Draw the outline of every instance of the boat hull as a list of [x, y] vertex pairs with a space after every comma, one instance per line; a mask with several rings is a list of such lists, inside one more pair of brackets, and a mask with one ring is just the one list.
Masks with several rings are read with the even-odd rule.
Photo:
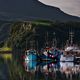
[[74, 56], [67, 56], [61, 55], [60, 61], [69, 62], [73, 62], [74, 60]]

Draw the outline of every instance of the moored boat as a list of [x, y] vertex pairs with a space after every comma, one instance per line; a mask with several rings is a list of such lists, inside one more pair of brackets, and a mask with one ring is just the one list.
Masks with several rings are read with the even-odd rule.
[[54, 38], [52, 39], [52, 43], [51, 47], [49, 47], [50, 45], [48, 43], [48, 33], [47, 35], [46, 44], [45, 42], [46, 47], [43, 49], [41, 53], [42, 53], [40, 56], [41, 59], [43, 60], [47, 60], [60, 61], [60, 57], [62, 53], [61, 51], [56, 48], [57, 42], [55, 35], [55, 32], [54, 34]]
[[29, 61], [37, 60], [37, 58], [36, 53], [37, 55], [36, 50], [32, 49], [25, 51], [25, 61], [28, 60], [26, 61], [30, 60]]
[[69, 41], [68, 39], [64, 50], [63, 51], [64, 53], [61, 57], [61, 61], [77, 61], [77, 55], [79, 58], [80, 54], [80, 50], [78, 45], [74, 44], [73, 40], [74, 34], [72, 31], [69, 33]]

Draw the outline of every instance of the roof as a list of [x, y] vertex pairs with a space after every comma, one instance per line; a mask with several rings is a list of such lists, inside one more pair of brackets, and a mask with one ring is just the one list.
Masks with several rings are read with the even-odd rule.
[[79, 50], [79, 48], [75, 46], [69, 46], [65, 48], [65, 51], [68, 51]]

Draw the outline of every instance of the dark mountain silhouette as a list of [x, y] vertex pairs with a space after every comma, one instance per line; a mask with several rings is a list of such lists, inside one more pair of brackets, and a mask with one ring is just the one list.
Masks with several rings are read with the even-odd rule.
[[17, 19], [27, 20], [30, 19], [28, 20], [41, 19], [55, 20], [66, 21], [80, 21], [80, 18], [66, 14], [63, 12], [58, 8], [45, 5], [41, 3], [37, 0], [0, 0], [0, 18], [3, 19], [12, 19], [16, 20]]

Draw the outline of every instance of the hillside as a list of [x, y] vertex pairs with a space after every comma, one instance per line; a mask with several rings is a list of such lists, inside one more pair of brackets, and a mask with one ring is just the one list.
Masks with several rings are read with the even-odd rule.
[[[37, 42], [41, 44], [38, 45], [39, 48], [44, 47], [46, 39], [45, 39], [47, 31], [49, 35], [48, 37], [48, 41], [50, 42], [51, 45], [51, 42], [54, 36], [53, 35], [54, 32], [57, 34], [55, 35], [57, 39], [57, 47], [61, 48], [63, 45], [64, 47], [67, 40], [69, 37], [69, 32], [71, 29], [74, 33], [74, 43], [76, 43], [80, 45], [79, 42], [80, 44], [80, 23], [78, 22], [73, 23], [75, 22], [67, 22], [65, 23], [57, 22], [41, 21], [35, 21], [29, 22], [25, 21], [27, 22], [20, 22], [14, 23], [12, 27], [11, 28], [9, 43], [10, 45], [10, 41], [15, 47], [20, 48], [25, 48], [27, 44], [29, 49], [31, 45], [31, 41], [35, 41], [34, 44], [37, 44]], [[37, 49], [36, 45], [35, 46]]]
[[10, 28], [11, 26], [10, 25], [14, 22], [8, 21], [4, 21], [0, 20], [0, 43], [6, 40], [9, 36], [10, 32]]

